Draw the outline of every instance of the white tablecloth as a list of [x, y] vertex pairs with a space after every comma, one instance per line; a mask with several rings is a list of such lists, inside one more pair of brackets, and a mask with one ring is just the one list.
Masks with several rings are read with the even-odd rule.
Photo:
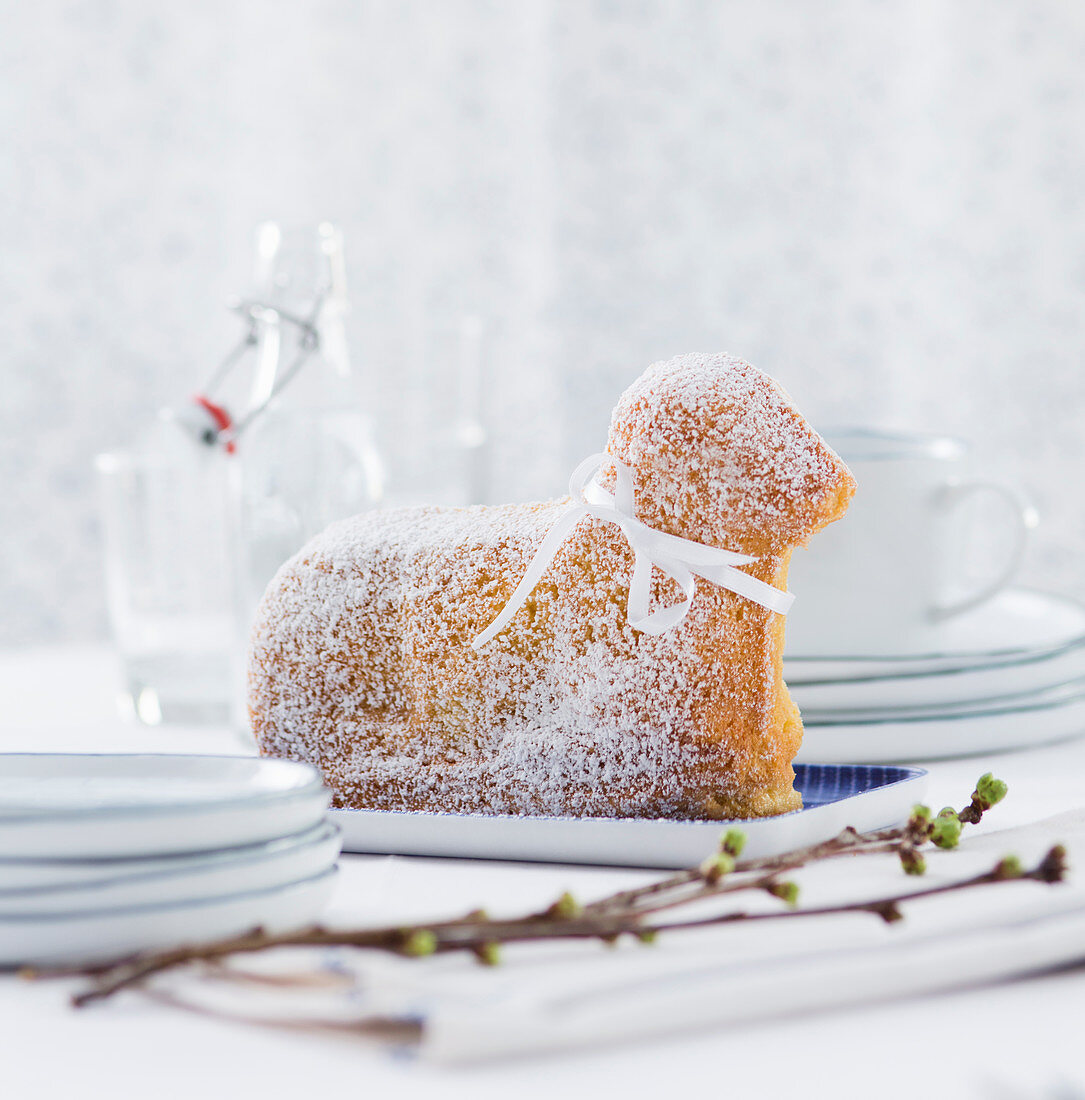
[[[575, 1054], [506, 1062], [467, 1069], [443, 1069], [397, 1058], [365, 1039], [266, 1030], [192, 1015], [132, 997], [78, 1013], [67, 1008], [68, 983], [27, 984], [11, 977], [0, 978], [0, 1095], [7, 1097], [136, 1097], [437, 1096], [676, 1095], [705, 1086], [718, 1095], [896, 1096], [910, 1092], [1007, 1097], [1085, 1093], [1085, 1058], [1079, 1032], [1085, 1009], [1085, 971], [1072, 971], [968, 991], [814, 1014]], [[107, 651], [66, 649], [0, 655], [0, 751], [238, 751], [238, 742], [224, 731], [145, 729], [119, 721], [114, 704], [116, 670]], [[583, 899], [618, 888], [631, 877], [627, 871], [347, 856], [332, 907], [333, 915], [361, 923], [459, 912], [477, 905], [518, 909], [550, 900], [566, 887]], [[1085, 805], [1085, 746], [1085, 740], [1038, 750], [931, 765], [930, 804], [959, 803], [979, 773], [991, 769], [1010, 783], [1011, 795], [980, 829], [1022, 825]]]

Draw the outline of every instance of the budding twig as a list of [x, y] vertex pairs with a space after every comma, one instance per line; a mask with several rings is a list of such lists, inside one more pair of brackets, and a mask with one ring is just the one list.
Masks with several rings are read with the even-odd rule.
[[[270, 935], [261, 929], [212, 943], [127, 958], [79, 972], [94, 979], [96, 983], [73, 999], [80, 1006], [141, 984], [154, 975], [196, 962], [217, 964], [230, 957], [292, 946], [333, 946], [378, 951], [412, 959], [453, 952], [467, 953], [484, 965], [498, 965], [501, 946], [526, 942], [594, 939], [610, 945], [626, 934], [648, 944], [660, 933], [741, 922], [792, 919], [847, 913], [871, 913], [889, 924], [903, 919], [901, 906], [937, 895], [1018, 880], [1052, 883], [1062, 881], [1066, 873], [1066, 851], [1055, 845], [1036, 866], [1026, 871], [1016, 857], [1006, 856], [987, 872], [965, 879], [879, 898], [804, 909], [798, 907], [798, 885], [782, 876], [801, 867], [846, 855], [897, 853], [906, 874], [921, 875], [927, 866], [920, 849], [928, 843], [945, 848], [956, 847], [964, 824], [974, 824], [1006, 794], [1006, 786], [989, 774], [980, 778], [969, 804], [958, 812], [948, 808], [933, 816], [927, 807], [917, 806], [904, 826], [863, 834], [849, 828], [830, 840], [774, 857], [740, 860], [745, 838], [739, 829], [728, 829], [717, 852], [697, 866], [637, 888], [620, 891], [583, 906], [568, 892], [543, 910], [513, 919], [493, 919], [480, 909], [459, 918], [411, 926], [348, 930], [313, 927], [282, 935]], [[732, 911], [683, 920], [659, 918], [692, 903], [744, 892], [762, 892], [784, 903], [785, 908], [769, 911]]]

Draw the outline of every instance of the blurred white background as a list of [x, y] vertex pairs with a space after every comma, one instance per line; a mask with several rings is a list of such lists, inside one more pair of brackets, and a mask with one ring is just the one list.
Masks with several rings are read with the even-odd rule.
[[156, 407], [193, 391], [238, 333], [221, 302], [248, 284], [253, 227], [262, 218], [339, 221], [345, 234], [353, 311], [348, 332], [392, 474], [402, 492], [425, 497], [427, 469], [411, 457], [436, 420], [434, 399], [453, 352], [448, 335], [465, 312], [485, 318], [492, 383], [494, 497], [559, 495], [572, 464], [602, 444], [613, 398], [651, 360], [690, 350], [730, 350], [780, 378], [815, 424], [861, 421], [966, 434], [991, 471], [1031, 490], [1044, 519], [1026, 568], [1027, 581], [1085, 591], [1085, 362], [1085, 7], [1078, 4], [952, 0], [734, 3], [421, 0], [284, 3], [261, 0], [2, 2], [0, 45], [0, 371], [0, 642], [99, 638], [106, 630], [92, 467], [95, 452], [128, 441]]

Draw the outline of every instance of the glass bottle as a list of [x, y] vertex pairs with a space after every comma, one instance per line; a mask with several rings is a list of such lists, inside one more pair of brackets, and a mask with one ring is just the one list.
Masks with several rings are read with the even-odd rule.
[[[239, 702], [244, 699], [243, 669], [252, 620], [263, 591], [280, 566], [330, 523], [376, 506], [383, 496], [383, 470], [349, 357], [345, 329], [347, 305], [342, 237], [337, 227], [325, 222], [314, 229], [289, 229], [269, 221], [257, 227], [254, 309], [255, 352], [248, 409], [234, 427], [235, 459], [238, 654], [237, 693]], [[247, 726], [245, 710], [240, 705], [235, 718]]]
[[349, 359], [344, 321], [347, 308], [342, 235], [332, 224], [290, 230], [266, 222], [257, 230], [255, 283], [251, 295], [233, 306], [245, 322], [245, 333], [194, 398], [162, 411], [142, 432], [132, 452], [99, 458], [111, 613], [135, 712], [143, 722], [223, 722], [229, 714], [240, 731], [248, 730], [244, 677], [251, 623], [262, 592], [278, 568], [329, 523], [377, 505], [383, 493], [383, 472]]

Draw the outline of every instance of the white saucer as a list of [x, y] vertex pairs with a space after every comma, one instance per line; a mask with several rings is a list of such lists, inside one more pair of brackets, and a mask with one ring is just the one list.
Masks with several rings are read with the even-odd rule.
[[906, 706], [873, 706], [831, 709], [808, 708], [802, 712], [804, 727], [887, 721], [906, 721], [948, 719], [1002, 713], [1009, 710], [1030, 711], [1070, 702], [1085, 696], [1085, 680], [1079, 678], [1071, 682], [1040, 690], [964, 702], [922, 703]]
[[73, 859], [163, 855], [212, 850], [262, 842], [308, 830], [322, 819], [330, 798], [316, 769], [296, 762], [248, 757], [174, 755], [5, 754], [0, 755], [0, 857]]
[[[145, 904], [192, 901], [237, 893], [270, 889], [319, 875], [333, 866], [340, 851], [339, 830], [326, 821], [299, 836], [241, 848], [154, 860], [111, 860], [72, 864], [65, 861], [0, 861], [0, 915], [60, 914], [78, 911], [123, 908]], [[97, 877], [81, 881], [57, 882], [58, 864], [66, 871], [90, 869]], [[28, 884], [25, 879], [53, 875], [53, 881]]]
[[1044, 697], [1049, 700], [1036, 705], [990, 706], [972, 710], [956, 709], [951, 716], [921, 716], [839, 720], [824, 725], [804, 718], [805, 731], [802, 746], [795, 760], [806, 763], [834, 763], [860, 759], [872, 762], [927, 761], [1036, 746], [1085, 735], [1085, 692], [1080, 689]]
[[1085, 677], [1085, 648], [1084, 644], [1071, 646], [1052, 655], [1009, 661], [985, 667], [947, 669], [922, 675], [908, 674], [806, 683], [788, 684], [790, 694], [804, 715], [819, 711], [966, 704], [1005, 700], [1071, 683]]
[[891, 652], [843, 655], [785, 653], [784, 676], [790, 687], [805, 684], [928, 675], [963, 669], [985, 669], [1032, 660], [1052, 659], [1073, 649], [1085, 647], [1085, 606], [1067, 597], [1023, 589], [1008, 589], [974, 611], [947, 621], [939, 631], [937, 644], [928, 653], [915, 655], [895, 654]]
[[325, 905], [335, 880], [335, 868], [313, 877], [269, 889], [231, 893], [217, 898], [54, 914], [0, 915], [0, 967], [82, 965], [111, 960], [137, 952], [158, 950], [236, 935], [260, 926], [270, 932], [284, 932], [313, 923]]

